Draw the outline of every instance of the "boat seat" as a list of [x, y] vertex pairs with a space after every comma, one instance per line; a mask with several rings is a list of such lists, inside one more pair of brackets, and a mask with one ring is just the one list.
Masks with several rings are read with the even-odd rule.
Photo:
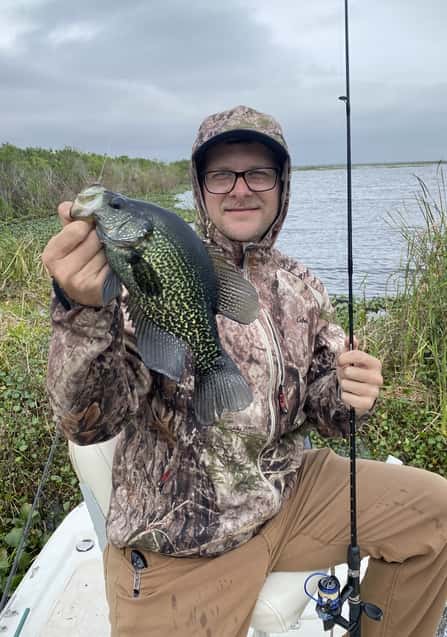
[[[273, 572], [268, 576], [260, 593], [252, 616], [251, 625], [254, 632], [253, 637], [266, 637], [270, 633], [284, 633], [289, 631], [292, 626], [297, 626], [298, 621], [309, 601], [304, 592], [304, 581], [310, 573], [304, 572]], [[112, 483], [111, 479], [113, 456], [116, 442], [116, 438], [106, 442], [85, 446], [79, 446], [69, 441], [69, 453], [72, 464], [78, 477], [82, 493], [94, 525], [100, 547], [103, 551], [106, 544], [105, 522], [109, 506]], [[314, 578], [314, 587], [308, 586], [310, 592], [315, 593], [318, 578]]]

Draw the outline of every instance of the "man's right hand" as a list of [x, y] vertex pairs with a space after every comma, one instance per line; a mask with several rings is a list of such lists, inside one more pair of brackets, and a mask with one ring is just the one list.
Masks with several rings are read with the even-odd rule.
[[71, 220], [70, 213], [72, 202], [68, 201], [59, 204], [58, 211], [63, 227], [59, 233], [50, 239], [43, 252], [42, 259], [45, 267], [49, 273], [57, 282], [70, 299], [80, 304], [99, 307], [103, 305], [102, 299], [103, 285], [109, 270], [104, 251], [97, 235], [94, 225], [81, 220]]

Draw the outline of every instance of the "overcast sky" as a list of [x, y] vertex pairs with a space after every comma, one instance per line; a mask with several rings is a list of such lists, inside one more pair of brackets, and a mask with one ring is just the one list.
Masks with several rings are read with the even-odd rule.
[[[272, 114], [282, 123], [295, 164], [323, 164], [345, 161], [345, 108], [337, 98], [345, 92], [343, 0], [127, 0], [0, 0], [0, 143], [57, 148], [71, 146], [86, 151], [174, 160], [188, 157], [199, 122], [209, 114], [243, 103]], [[447, 159], [447, 4], [446, 0], [350, 0], [351, 87], [353, 162]]]

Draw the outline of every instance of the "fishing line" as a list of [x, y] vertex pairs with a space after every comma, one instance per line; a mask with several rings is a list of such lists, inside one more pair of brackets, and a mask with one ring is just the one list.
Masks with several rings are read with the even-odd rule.
[[25, 544], [32, 524], [33, 516], [34, 512], [37, 507], [45, 482], [46, 482], [60, 436], [60, 432], [57, 428], [56, 430], [47, 460], [36, 492], [32, 506], [28, 515], [26, 523], [18, 546], [13, 564], [6, 583], [0, 603], [0, 613], [4, 609], [7, 603], [12, 581], [18, 569], [20, 559], [25, 548]]
[[106, 163], [110, 153], [106, 153], [104, 156], [104, 160], [102, 166], [99, 177], [98, 178], [95, 183], [95, 185], [97, 184], [102, 185], [102, 180], [103, 180]]

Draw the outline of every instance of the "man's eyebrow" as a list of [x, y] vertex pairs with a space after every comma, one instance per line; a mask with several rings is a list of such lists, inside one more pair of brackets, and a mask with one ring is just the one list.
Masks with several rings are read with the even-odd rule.
[[[218, 165], [215, 167], [205, 167], [204, 172], [217, 171], [226, 171], [241, 172], [230, 166], [224, 164], [222, 165]], [[244, 169], [244, 171], [257, 169], [264, 168], [275, 168], [272, 161], [270, 164], [266, 163], [256, 163]]]

